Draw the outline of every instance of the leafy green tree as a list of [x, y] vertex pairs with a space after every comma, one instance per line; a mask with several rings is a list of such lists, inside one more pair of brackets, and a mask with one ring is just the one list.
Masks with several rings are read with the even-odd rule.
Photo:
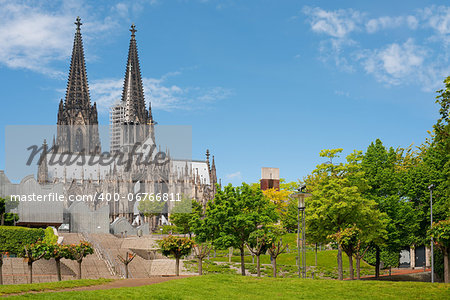
[[58, 244], [55, 242], [47, 241], [43, 241], [41, 245], [43, 252], [45, 253], [43, 257], [44, 259], [48, 260], [53, 258], [55, 261], [57, 271], [57, 275], [58, 281], [62, 281], [61, 272], [61, 259], [64, 258], [69, 258], [70, 256], [69, 247], [68, 245]]
[[256, 256], [257, 260], [257, 277], [261, 277], [260, 264], [260, 255], [266, 253], [272, 242], [272, 238], [270, 237], [266, 227], [261, 227], [251, 233], [247, 242], [245, 243], [248, 249], [252, 254]]
[[444, 258], [444, 282], [449, 284], [450, 280], [450, 263], [449, 259], [450, 251], [450, 217], [448, 219], [433, 223], [433, 225], [428, 233], [430, 237], [433, 237], [434, 242], [439, 248], [443, 254]]
[[254, 188], [244, 183], [243, 182], [242, 186], [234, 187], [230, 184], [222, 189], [218, 188], [214, 200], [209, 202], [206, 209], [205, 216], [201, 221], [197, 219], [194, 232], [200, 240], [210, 240], [215, 247], [221, 249], [232, 247], [239, 249], [241, 256], [241, 271], [243, 276], [245, 276], [244, 252], [245, 248], [245, 243], [248, 242], [250, 234], [257, 229], [259, 225], [263, 225], [276, 222], [278, 218], [274, 205], [265, 197], [259, 187]]
[[176, 276], [179, 276], [179, 262], [181, 257], [189, 254], [191, 250], [194, 245], [194, 243], [190, 238], [180, 237], [170, 235], [157, 242], [161, 248], [162, 254], [166, 256], [173, 255], [176, 260], [176, 264], [175, 268]]
[[66, 259], [67, 258], [72, 260], [76, 260], [78, 264], [78, 272], [77, 279], [81, 279], [82, 277], [82, 264], [83, 258], [87, 256], [88, 255], [93, 254], [94, 250], [94, 249], [90, 243], [85, 241], [81, 241], [79, 244], [75, 244], [67, 245]]
[[17, 201], [13, 201], [9, 198], [1, 198], [0, 196], [0, 226], [7, 225], [14, 225], [17, 220], [18, 222], [18, 215], [14, 213], [9, 213], [10, 210], [18, 207], [19, 202]]
[[202, 205], [194, 199], [183, 198], [181, 202], [175, 204], [173, 208], [169, 217], [170, 222], [171, 222], [176, 226], [179, 233], [185, 234], [189, 234], [190, 239], [192, 236], [192, 225], [193, 219], [198, 217], [202, 215]]
[[[319, 165], [306, 180], [309, 190], [313, 196], [306, 203], [306, 220], [309, 232], [316, 231], [317, 239], [321, 239], [323, 243], [329, 241], [329, 236], [342, 231], [345, 229], [354, 225], [364, 231], [369, 222], [375, 215], [379, 218], [384, 218], [384, 215], [379, 212], [375, 201], [365, 198], [362, 194], [367, 187], [364, 173], [361, 168], [362, 152], [356, 151], [347, 156], [345, 163], [334, 164], [332, 161], [339, 156], [343, 149], [333, 149], [331, 150], [322, 150], [319, 156], [328, 158], [330, 160]], [[338, 243], [338, 279], [343, 280], [342, 255], [342, 245]], [[348, 260], [353, 261], [350, 255]], [[383, 230], [382, 226], [379, 231]]]
[[368, 254], [375, 253], [376, 276], [379, 276], [380, 261], [380, 257], [384, 257], [383, 261], [385, 266], [398, 266], [400, 250], [405, 246], [412, 244], [416, 238], [415, 235], [419, 227], [418, 215], [413, 202], [402, 190], [408, 172], [417, 162], [411, 147], [404, 149], [400, 148], [395, 150], [391, 147], [388, 151], [378, 138], [376, 141], [371, 143], [363, 157], [362, 162], [362, 168], [366, 175], [367, 183], [369, 188], [364, 191], [364, 196], [376, 202], [380, 210], [387, 215], [386, 239], [371, 243], [373, 249], [368, 249]]
[[[151, 199], [147, 198], [139, 202], [138, 209], [145, 216], [150, 218], [161, 215], [165, 210], [167, 204], [163, 201], [156, 201], [155, 199]], [[153, 229], [157, 226], [154, 224], [151, 225]]]
[[277, 226], [270, 226], [267, 234], [269, 241], [269, 245], [267, 251], [269, 254], [271, 258], [273, 271], [273, 277], [277, 277], [277, 257], [281, 254], [285, 252], [287, 247], [288, 247], [288, 244], [283, 244], [281, 236], [285, 233], [284, 229]]
[[24, 246], [21, 255], [24, 259], [25, 262], [27, 262], [29, 274], [29, 283], [33, 283], [33, 263], [38, 260], [42, 258], [45, 254], [45, 246], [41, 241], [35, 242], [37, 243], [26, 245]]

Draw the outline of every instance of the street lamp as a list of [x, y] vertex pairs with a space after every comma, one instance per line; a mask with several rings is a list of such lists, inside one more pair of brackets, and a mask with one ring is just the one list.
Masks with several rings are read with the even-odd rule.
[[[431, 282], [434, 283], [434, 244], [433, 237], [431, 237]], [[431, 227], [433, 224], [433, 205], [432, 192], [436, 185], [432, 184], [427, 188], [430, 190], [430, 209]]]
[[[305, 199], [312, 195], [305, 192], [306, 185], [302, 185], [298, 190], [299, 191], [291, 196], [298, 199], [298, 213], [297, 217], [298, 221], [297, 235], [298, 257], [297, 256], [298, 268], [298, 272], [299, 278], [306, 278], [306, 259], [305, 236]], [[302, 262], [300, 265], [300, 210], [302, 213], [302, 241], [301, 248], [302, 258]]]

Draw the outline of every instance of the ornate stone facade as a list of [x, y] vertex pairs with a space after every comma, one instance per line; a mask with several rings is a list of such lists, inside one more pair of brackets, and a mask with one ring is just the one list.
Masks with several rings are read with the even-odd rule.
[[[81, 23], [77, 17], [75, 38], [71, 62], [65, 102], [60, 102], [58, 113], [57, 130], [57, 138], [50, 150], [42, 157], [38, 173], [38, 182], [48, 185], [63, 183], [66, 196], [93, 195], [92, 200], [84, 204], [94, 211], [103, 210], [105, 206], [109, 206], [109, 222], [113, 223], [117, 218], [124, 218], [139, 227], [144, 221], [160, 222], [168, 217], [166, 212], [150, 220], [139, 212], [137, 208], [139, 199], [135, 196], [140, 193], [149, 194], [153, 193], [180, 194], [204, 204], [215, 195], [217, 179], [214, 156], [211, 163], [209, 150], [206, 151], [206, 159], [201, 161], [174, 160], [170, 157], [169, 150], [164, 151], [164, 163], [145, 165], [134, 163], [137, 158], [133, 157], [133, 163], [128, 167], [120, 164], [117, 159], [107, 166], [75, 164], [70, 166], [50, 165], [50, 159], [69, 153], [83, 153], [85, 161], [101, 158], [96, 104], [91, 105], [80, 29]], [[129, 49], [122, 96], [120, 100], [112, 111], [120, 111], [119, 115], [111, 117], [112, 140], [115, 136], [115, 144], [111, 143], [111, 153], [118, 151], [127, 154], [134, 150], [138, 153], [146, 151], [146, 146], [156, 145], [154, 133], [154, 122], [150, 105], [146, 108], [135, 35], [137, 29], [132, 24]], [[70, 207], [74, 203], [67, 201], [65, 205], [66, 211], [64, 224], [77, 224], [77, 222], [90, 222], [84, 218], [74, 221], [75, 216], [70, 214]], [[129, 146], [137, 142], [143, 145], [133, 150]], [[113, 199], [105, 199], [105, 195], [112, 195]], [[93, 226], [77, 226], [77, 228], [90, 228]], [[165, 204], [170, 209], [170, 202]]]

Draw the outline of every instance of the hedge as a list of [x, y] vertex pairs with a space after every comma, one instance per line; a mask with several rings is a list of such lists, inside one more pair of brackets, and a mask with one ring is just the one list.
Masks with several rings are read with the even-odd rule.
[[54, 231], [52, 227], [47, 227], [45, 230], [45, 235], [43, 241], [47, 243], [53, 244], [57, 243], [57, 241], [58, 237], [54, 234]]
[[22, 227], [14, 226], [0, 226], [0, 252], [7, 252], [13, 254], [19, 254], [22, 250], [24, 245], [34, 243], [39, 240], [43, 240], [45, 235], [44, 229], [38, 229]]

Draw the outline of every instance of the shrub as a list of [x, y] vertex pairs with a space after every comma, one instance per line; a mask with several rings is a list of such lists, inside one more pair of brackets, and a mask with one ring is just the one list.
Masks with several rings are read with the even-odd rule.
[[43, 229], [37, 229], [21, 227], [13, 226], [0, 226], [0, 252], [7, 252], [18, 255], [23, 251], [23, 246], [28, 244], [32, 244], [38, 241], [44, 239], [45, 234]]
[[52, 227], [47, 227], [44, 232], [45, 232], [44, 239], [43, 237], [43, 242], [50, 244], [54, 244], [56, 243], [58, 238], [54, 233], [54, 231]]

